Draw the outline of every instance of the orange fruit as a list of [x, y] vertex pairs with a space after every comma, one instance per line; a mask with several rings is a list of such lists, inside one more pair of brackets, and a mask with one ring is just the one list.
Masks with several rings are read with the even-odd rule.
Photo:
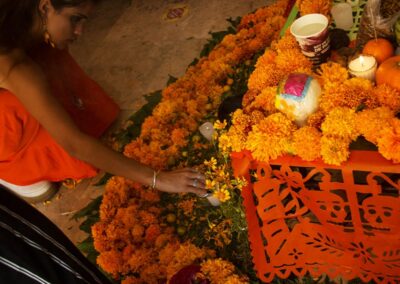
[[372, 39], [367, 42], [364, 47], [362, 53], [368, 55], [374, 56], [378, 63], [379, 64], [381, 63], [390, 57], [394, 56], [394, 48], [391, 42], [385, 39], [381, 38], [376, 38], [378, 39]]
[[377, 85], [384, 84], [391, 86], [396, 89], [400, 90], [400, 55], [398, 55], [390, 58], [384, 61], [378, 68], [376, 72], [376, 81]]

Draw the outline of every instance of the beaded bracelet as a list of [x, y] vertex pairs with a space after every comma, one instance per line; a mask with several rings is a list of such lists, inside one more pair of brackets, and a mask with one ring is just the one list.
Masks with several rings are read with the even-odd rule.
[[154, 189], [156, 188], [157, 176], [159, 172], [160, 171], [155, 171], [154, 169], [153, 174], [153, 179], [150, 187], [153, 189]]

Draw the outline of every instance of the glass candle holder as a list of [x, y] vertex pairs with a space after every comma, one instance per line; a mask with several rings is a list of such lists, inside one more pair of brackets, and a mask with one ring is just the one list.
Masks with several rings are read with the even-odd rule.
[[349, 73], [356, 77], [363, 78], [367, 79], [371, 81], [375, 81], [375, 75], [377, 67], [377, 63], [376, 59], [372, 56], [366, 55], [359, 55], [359, 56], [351, 60], [348, 65]]

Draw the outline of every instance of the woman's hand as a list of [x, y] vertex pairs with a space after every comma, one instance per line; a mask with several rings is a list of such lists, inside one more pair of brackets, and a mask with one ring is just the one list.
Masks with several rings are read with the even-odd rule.
[[177, 170], [166, 172], [161, 172], [158, 174], [156, 183], [155, 187], [159, 190], [165, 192], [173, 193], [184, 192], [190, 192], [196, 194], [201, 197], [206, 195], [207, 192], [205, 188], [205, 179], [204, 175], [191, 168], [185, 168]]

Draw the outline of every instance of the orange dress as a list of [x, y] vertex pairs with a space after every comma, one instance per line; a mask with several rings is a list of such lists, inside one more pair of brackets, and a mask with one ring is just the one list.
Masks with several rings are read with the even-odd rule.
[[[78, 179], [91, 177], [97, 174], [97, 169], [88, 164], [69, 155], [28, 112], [15, 95], [5, 89], [0, 89], [0, 124], [3, 128], [0, 132], [0, 179], [18, 185], [28, 185], [42, 180], [59, 181], [69, 178]], [[120, 109], [113, 100], [90, 78], [82, 70], [67, 51], [62, 51], [44, 45], [31, 52], [31, 56], [42, 68], [47, 78], [53, 94], [60, 102], [80, 129], [91, 136], [98, 137], [108, 128], [118, 115]]]

